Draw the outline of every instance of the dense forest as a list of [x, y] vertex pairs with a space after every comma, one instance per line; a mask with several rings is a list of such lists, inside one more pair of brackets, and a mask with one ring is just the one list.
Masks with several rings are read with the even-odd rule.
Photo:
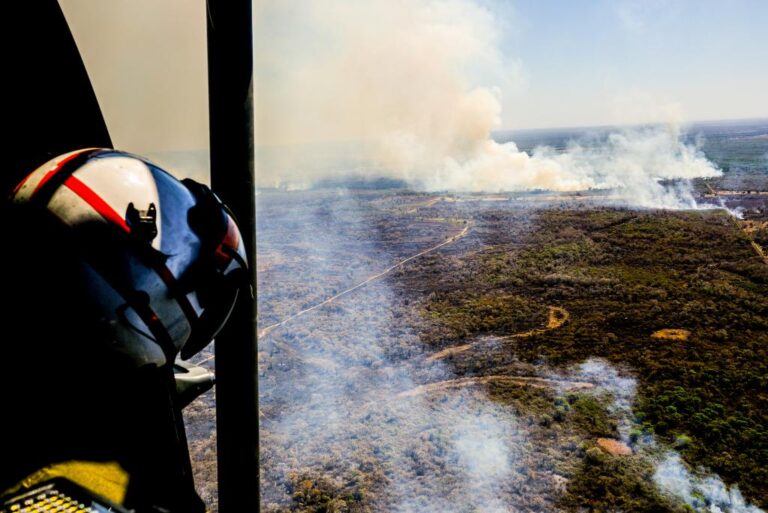
[[[747, 238], [723, 211], [691, 212], [638, 212], [609, 209], [544, 210], [535, 214], [523, 242], [498, 245], [492, 241], [507, 238], [518, 216], [507, 212], [487, 212], [481, 218], [488, 231], [484, 238], [486, 249], [470, 258], [441, 259], [437, 256], [419, 263], [428, 269], [414, 269], [400, 277], [403, 294], [439, 266], [441, 281], [430, 285], [423, 318], [432, 320], [421, 330], [421, 339], [437, 348], [482, 333], [502, 336], [531, 327], [550, 304], [570, 311], [570, 321], [558, 329], [511, 340], [500, 352], [478, 358], [474, 351], [451, 357], [458, 374], [493, 373], [514, 358], [530, 362], [543, 359], [557, 367], [597, 356], [630, 368], [638, 378], [638, 402], [633, 412], [636, 438], [650, 432], [669, 444], [676, 445], [688, 461], [709, 467], [731, 482], [739, 482], [742, 489], [759, 504], [768, 504], [765, 484], [768, 480], [768, 333], [768, 269], [755, 254]], [[686, 330], [685, 340], [677, 340], [651, 336], [662, 329]]]

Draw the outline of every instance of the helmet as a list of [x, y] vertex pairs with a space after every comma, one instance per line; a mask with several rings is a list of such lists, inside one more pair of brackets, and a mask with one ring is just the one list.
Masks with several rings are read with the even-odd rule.
[[88, 313], [83, 322], [97, 323], [113, 348], [139, 365], [172, 363], [179, 351], [185, 360], [207, 345], [224, 325], [248, 276], [245, 251], [240, 232], [231, 213], [207, 186], [188, 179], [180, 181], [146, 159], [120, 151], [104, 149], [84, 149], [58, 156], [28, 175], [14, 190], [12, 201], [17, 207], [35, 214], [56, 230], [63, 247], [54, 251], [68, 251], [77, 277], [77, 298], [85, 298], [82, 311]]

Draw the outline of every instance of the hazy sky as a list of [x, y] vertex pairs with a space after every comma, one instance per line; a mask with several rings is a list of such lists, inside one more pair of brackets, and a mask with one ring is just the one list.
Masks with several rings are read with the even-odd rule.
[[524, 79], [523, 87], [504, 100], [504, 125], [518, 127], [575, 126], [641, 120], [678, 109], [685, 120], [768, 117], [768, 2], [764, 0], [637, 0], [560, 1], [518, 0], [491, 4], [507, 21], [502, 44], [503, 52], [520, 58]]
[[188, 150], [208, 147], [208, 115], [205, 0], [59, 0], [88, 70], [115, 147], [141, 154], [167, 150]]
[[[525, 128], [624, 123], [672, 117], [693, 120], [756, 117], [768, 117], [768, 1], [764, 0], [549, 0], [477, 0], [493, 14], [498, 48], [506, 66], [498, 73], [479, 72], [474, 76], [479, 85], [500, 86], [502, 128]], [[165, 149], [193, 149], [207, 146], [207, 117], [204, 2], [200, 0], [60, 0], [72, 27], [117, 145], [139, 153]], [[261, 52], [270, 52], [269, 40], [258, 40]], [[271, 1], [255, 0], [256, 13]], [[374, 29], [377, 19], [364, 20]]]

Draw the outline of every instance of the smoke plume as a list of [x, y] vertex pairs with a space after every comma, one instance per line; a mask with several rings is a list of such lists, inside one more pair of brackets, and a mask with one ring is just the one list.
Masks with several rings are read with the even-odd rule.
[[[582, 456], [566, 449], [578, 434], [526, 410], [495, 401], [483, 387], [449, 388], [440, 393], [439, 383], [455, 383], [457, 376], [448, 363], [426, 359], [425, 348], [410, 326], [408, 315], [418, 316], [422, 310], [417, 303], [402, 304], [405, 299], [392, 290], [386, 280], [379, 280], [274, 331], [259, 344], [263, 511], [282, 511], [322, 496], [333, 497], [326, 506], [360, 503], [371, 510], [405, 513], [499, 512], [528, 510], [535, 500], [539, 511], [554, 511], [559, 498], [567, 493], [568, 472], [562, 470], [579, 468]], [[379, 216], [391, 217], [365, 198], [343, 192], [303, 192], [300, 200], [285, 201], [285, 193], [263, 194], [259, 202], [260, 251], [270, 257], [259, 262], [276, 273], [259, 288], [260, 316], [273, 322], [374, 274], [418, 248], [376, 244], [360, 234], [376, 233], [386, 240], [386, 232], [377, 231]], [[660, 491], [699, 510], [708, 512], [761, 513], [756, 507], [746, 505], [736, 487], [728, 488], [715, 476], [696, 477], [686, 470], [678, 454], [670, 451], [662, 461], [655, 455], [659, 447], [650, 436], [635, 445], [633, 458], [649, 459], [657, 468], [653, 479]], [[616, 421], [617, 437], [627, 444], [634, 420], [632, 412], [637, 387], [635, 378], [602, 359], [592, 358], [560, 374], [544, 364], [532, 372], [562, 383], [561, 395], [568, 390], [566, 382], [589, 382], [594, 387], [578, 392], [606, 398], [607, 413]], [[414, 239], [409, 222], [395, 228], [399, 238]], [[425, 384], [433, 385], [430, 392], [403, 394]], [[301, 282], [304, 293], [297, 295], [294, 280]]]
[[[321, 178], [360, 175], [370, 177], [387, 176], [405, 180], [414, 188], [431, 191], [498, 191], [615, 189], [624, 202], [641, 207], [696, 208], [687, 179], [717, 176], [721, 173], [694, 145], [683, 143], [678, 124], [621, 130], [588, 144], [572, 143], [564, 152], [542, 147], [530, 153], [520, 151], [513, 142], [501, 144], [492, 139], [492, 131], [500, 126], [502, 92], [517, 89], [522, 80], [522, 65], [501, 52], [501, 25], [489, 10], [473, 0], [373, 0], [365, 2], [314, 0], [297, 4], [264, 0], [256, 5], [256, 135], [261, 186], [306, 186]], [[670, 186], [661, 185], [660, 180], [683, 180]]]
[[[489, 400], [481, 389], [457, 390], [439, 401], [427, 395], [397, 396], [423, 383], [437, 382], [454, 376], [441, 362], [422, 368], [421, 344], [400, 315], [405, 309], [383, 279], [356, 290], [353, 298], [346, 297], [280, 329], [260, 342], [260, 383], [263, 503], [264, 511], [275, 510], [298, 495], [310, 498], [317, 486], [326, 486], [322, 493], [361, 494], [360, 500], [380, 511], [435, 513], [470, 511], [500, 512], [515, 509], [514, 483], [516, 450], [527, 439], [513, 412]], [[360, 234], [377, 233], [367, 204], [350, 195], [323, 196], [317, 201], [284, 202], [269, 197], [260, 199], [261, 252], [281, 255], [280, 265], [310, 265], [316, 283], [329, 288], [319, 291], [318, 297], [345, 286], [344, 282], [373, 274], [398, 255], [378, 245], [371, 245]], [[293, 284], [287, 278], [286, 283], [270, 282], [259, 296], [260, 315], [270, 317], [270, 308], [280, 308]], [[286, 491], [284, 483], [296, 475], [296, 488]], [[287, 242], [299, 254], [281, 252]], [[304, 301], [314, 301], [311, 290]]]
[[[646, 434], [634, 449], [651, 460], [655, 466], [653, 481], [661, 492], [683, 502], [698, 512], [715, 513], [764, 513], [761, 509], [746, 502], [736, 485], [728, 487], [718, 475], [701, 470], [698, 474], [691, 473], [677, 452], [669, 448], [660, 459], [655, 450], [660, 447], [652, 435]], [[632, 407], [635, 401], [636, 389], [636, 381], [632, 376], [620, 374], [616, 368], [606, 361], [598, 358], [591, 358], [581, 363], [568, 374], [568, 379], [595, 383], [594, 393], [610, 395], [611, 401], [607, 409], [618, 425], [619, 435], [624, 443], [629, 443], [629, 432], [633, 427]], [[556, 379], [562, 379], [558, 374]]]
[[611, 400], [608, 408], [609, 412], [617, 422], [619, 434], [624, 443], [628, 443], [633, 420], [632, 412], [636, 391], [636, 381], [634, 377], [621, 375], [609, 362], [599, 358], [591, 358], [578, 365], [569, 375], [568, 380], [592, 382], [597, 393], [609, 395]]
[[681, 500], [697, 512], [720, 513], [764, 513], [761, 509], [746, 502], [742, 496], [737, 486], [727, 487], [717, 475], [707, 474], [701, 477], [692, 474], [686, 467], [677, 453], [673, 452], [668, 452], [655, 471], [653, 478], [658, 487], [664, 492]]

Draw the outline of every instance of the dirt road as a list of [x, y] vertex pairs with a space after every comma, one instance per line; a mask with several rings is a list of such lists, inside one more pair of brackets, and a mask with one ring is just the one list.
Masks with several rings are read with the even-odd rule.
[[314, 305], [295, 313], [279, 322], [266, 327], [262, 329], [258, 332], [258, 339], [262, 338], [273, 330], [286, 324], [295, 319], [320, 308], [333, 302], [344, 296], [349, 294], [383, 277], [413, 260], [433, 252], [445, 246], [455, 242], [466, 236], [472, 226], [470, 221], [466, 221], [466, 226], [457, 234], [450, 237], [438, 244], [400, 261], [380, 272], [369, 277], [363, 281], [320, 302]]
[[396, 398], [407, 398], [432, 393], [467, 387], [493, 383], [498, 384], [520, 386], [524, 386], [536, 388], [561, 388], [567, 391], [578, 390], [582, 390], [594, 388], [594, 384], [587, 382], [569, 381], [535, 377], [493, 375], [491, 376], [461, 378], [422, 385], [416, 387], [410, 390], [402, 392], [396, 395]]
[[[541, 328], [537, 328], [532, 330], [511, 335], [497, 338], [499, 340], [510, 340], [516, 338], [525, 338], [544, 333], [558, 328], [570, 319], [570, 314], [564, 309], [560, 307], [550, 306], [549, 308], [548, 320], [546, 326]], [[462, 353], [470, 349], [475, 343], [471, 343], [447, 348], [437, 352], [428, 357], [426, 361], [436, 361], [454, 355]]]

